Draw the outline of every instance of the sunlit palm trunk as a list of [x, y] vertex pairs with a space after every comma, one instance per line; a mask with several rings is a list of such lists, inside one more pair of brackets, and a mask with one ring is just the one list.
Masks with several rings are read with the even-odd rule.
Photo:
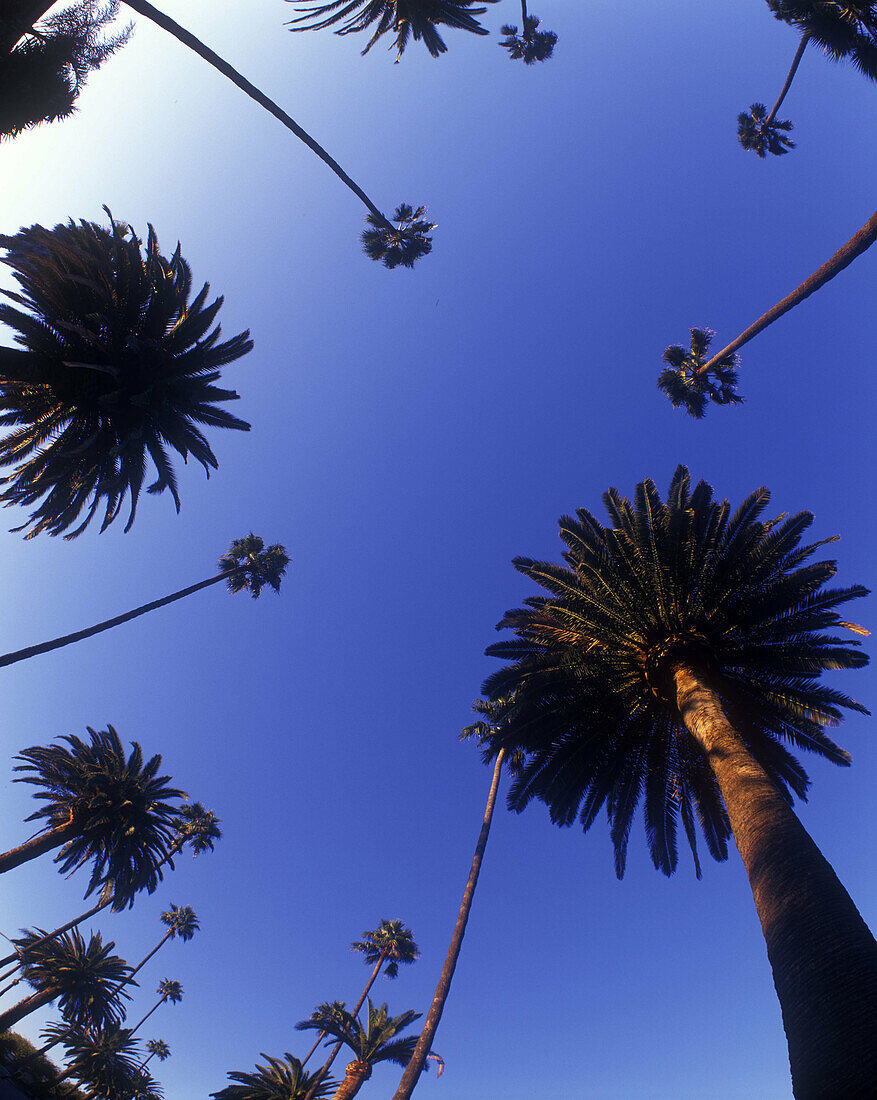
[[873, 1097], [877, 1081], [877, 944], [841, 883], [784, 798], [751, 754], [724, 714], [719, 694], [691, 669], [683, 666], [675, 670], [678, 707], [685, 725], [703, 749], [718, 782], [727, 809], [735, 840], [748, 874], [766, 943], [788, 1042], [794, 1094], [799, 1100], [852, 1100]]
[[772, 123], [790, 88], [806, 47], [809, 40], [809, 35], [803, 34], [784, 85], [770, 113], [763, 124], [765, 129]]
[[4, 1013], [0, 1014], [0, 1033], [5, 1032], [30, 1013], [54, 1000], [58, 994], [57, 990], [48, 989], [33, 994], [19, 1002], [15, 1006]]
[[73, 824], [65, 824], [35, 837], [21, 845], [4, 853], [0, 854], [0, 874], [14, 868], [62, 845], [76, 833]]
[[414, 1051], [401, 1079], [393, 1100], [408, 1100], [412, 1093], [421, 1075], [443, 1012], [460, 951], [488, 838], [498, 790], [504, 754], [502, 749], [497, 756], [482, 825], [470, 871], [444, 965], [433, 1000]]
[[332, 1100], [349, 1100], [357, 1094], [366, 1080], [371, 1076], [371, 1067], [367, 1062], [353, 1061], [347, 1067], [345, 1077]]

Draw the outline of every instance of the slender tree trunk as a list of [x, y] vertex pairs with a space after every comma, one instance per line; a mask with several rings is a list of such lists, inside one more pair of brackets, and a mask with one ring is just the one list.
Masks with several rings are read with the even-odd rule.
[[30, 839], [23, 844], [4, 853], [0, 854], [0, 874], [10, 870], [64, 844], [76, 831], [72, 823], [67, 823]]
[[311, 1057], [321, 1042], [324, 1038], [326, 1034], [325, 1032], [320, 1032], [317, 1039], [302, 1062], [302, 1067], [304, 1067]]
[[522, 18], [522, 36], [526, 36], [526, 32], [527, 28], [526, 26], [528, 15], [527, 5], [526, 0], [521, 0]]
[[867, 250], [877, 237], [877, 211], [866, 224], [824, 264], [794, 290], [751, 325], [733, 341], [693, 373], [700, 376], [715, 367], [722, 358], [738, 350], [764, 329], [828, 282], [862, 253]]
[[130, 1034], [133, 1035], [157, 1009], [160, 1005], [164, 1003], [166, 998], [161, 997], [152, 1008], [134, 1027], [130, 1029]]
[[146, 964], [174, 934], [174, 930], [170, 928], [153, 950], [149, 953], [144, 958], [118, 986], [114, 988], [113, 993], [117, 993], [127, 985], [131, 983], [134, 977]]
[[19, 1021], [30, 1013], [54, 1000], [58, 995], [58, 990], [47, 989], [35, 993], [24, 999], [10, 1009], [0, 1015], [0, 1033], [9, 1030]]
[[[50, 933], [34, 941], [34, 945], [42, 945], [52, 941], [104, 909], [111, 903], [111, 897], [101, 901], [89, 910]], [[13, 962], [17, 963], [16, 967], [7, 974], [2, 976], [2, 980], [11, 975], [21, 962], [19, 954], [17, 952], [0, 960], [0, 966], [4, 966]]]
[[780, 792], [751, 754], [725, 715], [718, 692], [689, 667], [679, 666], [675, 671], [678, 707], [685, 725], [706, 754], [722, 793], [736, 842], [748, 874], [764, 935], [788, 1042], [794, 1094], [798, 1100], [864, 1100], [875, 1095], [877, 1071], [877, 944], [843, 886]]
[[809, 34], [803, 34], [784, 85], [775, 104], [774, 105], [764, 124], [765, 128], [772, 123], [790, 88], [806, 47], [809, 40]]
[[351, 1100], [358, 1093], [362, 1086], [371, 1076], [372, 1068], [368, 1063], [355, 1060], [347, 1065], [345, 1077], [332, 1100]]
[[488, 838], [498, 790], [504, 754], [502, 749], [497, 756], [482, 825], [456, 923], [434, 997], [413, 1054], [403, 1074], [393, 1100], [409, 1100], [422, 1072], [444, 1009], [460, 951]]

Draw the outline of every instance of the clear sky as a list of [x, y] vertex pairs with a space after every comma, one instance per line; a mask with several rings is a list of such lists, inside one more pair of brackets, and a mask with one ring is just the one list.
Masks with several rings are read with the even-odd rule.
[[[142, 232], [151, 220], [167, 253], [179, 240], [196, 278], [224, 295], [223, 332], [251, 328], [256, 350], [223, 373], [253, 431], [210, 437], [221, 466], [208, 483], [197, 464], [181, 472], [181, 516], [167, 497], [143, 498], [133, 530], [88, 531], [77, 540], [0, 538], [5, 594], [3, 649], [13, 650], [107, 617], [210, 575], [230, 540], [251, 531], [288, 546], [293, 562], [281, 596], [231, 597], [217, 587], [100, 638], [3, 670], [3, 848], [29, 836], [30, 789], [11, 782], [14, 752], [110, 722], [223, 819], [225, 837], [213, 855], [183, 861], [155, 894], [99, 926], [134, 963], [160, 938], [159, 913], [172, 902], [193, 906], [203, 929], [190, 944], [169, 943], [145, 971], [131, 1013], [146, 1012], [160, 977], [179, 978], [186, 996], [152, 1016], [144, 1036], [165, 1038], [174, 1055], [156, 1071], [172, 1100], [201, 1100], [266, 1053], [303, 1055], [311, 1041], [292, 1028], [322, 1000], [355, 999], [368, 973], [347, 945], [385, 917], [411, 925], [423, 959], [373, 991], [394, 1013], [428, 1007], [459, 903], [491, 778], [474, 746], [456, 742], [493, 661], [482, 655], [502, 614], [532, 592], [511, 557], [560, 558], [556, 518], [651, 476], [663, 493], [679, 461], [734, 503], [760, 484], [772, 489], [771, 513], [813, 510], [816, 538], [838, 533], [839, 584], [874, 584], [874, 250], [743, 350], [740, 387], [747, 403], [693, 422], [655, 390], [662, 350], [696, 325], [716, 329], [719, 348], [816, 268], [873, 213], [875, 89], [851, 67], [808, 53], [781, 114], [796, 120], [794, 153], [762, 163], [736, 144], [736, 114], [755, 100], [773, 103], [798, 42], [761, 2], [542, 0], [534, 10], [560, 37], [553, 61], [528, 69], [497, 48], [497, 30], [521, 14], [506, 0], [482, 17], [491, 39], [450, 31], [439, 61], [413, 43], [397, 66], [383, 46], [360, 58], [361, 37], [287, 33], [283, 0], [164, 0], [162, 6], [276, 98], [383, 207], [428, 203], [435, 249], [412, 270], [386, 271], [360, 254], [361, 205], [295, 138], [190, 52], [138, 17], [130, 44], [91, 78], [76, 117], [0, 145], [0, 232], [75, 218], [102, 219], [102, 203]], [[417, 1086], [422, 1100], [776, 1100], [790, 1095], [786, 1047], [759, 924], [737, 851], [697, 882], [687, 859], [669, 881], [652, 868], [638, 821], [623, 882], [616, 882], [607, 825], [559, 831], [536, 803], [520, 816], [499, 809], [450, 999], [434, 1045], [448, 1068]], [[836, 734], [855, 759], [851, 770], [805, 758], [814, 787], [800, 815], [872, 927], [876, 926], [874, 780], [877, 752], [870, 720], [854, 715]], [[63, 880], [46, 857], [4, 877], [0, 929], [57, 925], [83, 909], [84, 873]], [[841, 673], [831, 682], [874, 708], [875, 675]], [[361, 1096], [391, 1097], [400, 1071], [380, 1065]], [[871, 599], [850, 614], [873, 626]], [[47, 1013], [21, 1025], [34, 1038]]]

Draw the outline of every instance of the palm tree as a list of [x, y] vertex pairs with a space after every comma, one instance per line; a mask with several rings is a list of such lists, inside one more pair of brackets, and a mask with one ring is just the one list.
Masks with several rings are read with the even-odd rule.
[[121, 991], [130, 969], [123, 959], [111, 953], [115, 942], [103, 943], [99, 933], [92, 934], [87, 945], [78, 931], [74, 930], [34, 952], [23, 968], [23, 978], [37, 991], [0, 1015], [0, 1031], [6, 1031], [31, 1012], [56, 1000], [66, 1022], [81, 1026], [102, 1027], [124, 1017], [122, 999], [129, 995]]
[[357, 1094], [363, 1083], [371, 1077], [374, 1065], [386, 1061], [405, 1066], [408, 1062], [416, 1044], [416, 1037], [397, 1038], [398, 1034], [422, 1015], [410, 1010], [397, 1017], [388, 1016], [386, 1003], [377, 1008], [367, 999], [368, 1013], [365, 1027], [353, 1013], [331, 1014], [321, 1018], [312, 1017], [295, 1025], [298, 1030], [315, 1028], [331, 1035], [350, 1048], [355, 1059], [347, 1065], [345, 1077], [333, 1100], [350, 1100]]
[[778, 120], [774, 118], [776, 106], [769, 115], [766, 106], [761, 103], [753, 103], [747, 112], [738, 113], [738, 140], [743, 149], [755, 152], [759, 158], [764, 159], [768, 153], [775, 155], [783, 155], [795, 147], [795, 142], [786, 135], [793, 129], [793, 123], [789, 120]]
[[[733, 393], [733, 386], [736, 381], [736, 372], [728, 370], [737, 363], [736, 351], [780, 317], [820, 288], [867, 250], [877, 237], [877, 211], [869, 220], [828, 260], [794, 290], [752, 324], [727, 346], [706, 361], [703, 354], [709, 341], [704, 346], [699, 359], [695, 355], [694, 332], [702, 332], [711, 337], [707, 330], [692, 330], [692, 358], [683, 364], [680, 359], [685, 357], [684, 349], [673, 346], [664, 351], [664, 359], [674, 367], [674, 372], [663, 371], [657, 384], [670, 398], [674, 406], [684, 405], [693, 416], [702, 416], [707, 400], [700, 401], [703, 395], [719, 404], [740, 403]], [[714, 373], [720, 385], [716, 387], [706, 384], [709, 373]], [[732, 378], [730, 383], [723, 382], [723, 377]]]
[[550, 59], [557, 41], [557, 34], [549, 31], [541, 32], [537, 30], [541, 22], [539, 18], [528, 13], [526, 0], [521, 0], [522, 16], [522, 30], [520, 36], [515, 25], [503, 25], [500, 32], [507, 37], [500, 42], [501, 47], [508, 49], [510, 58], [514, 60], [523, 60], [527, 66]]
[[429, 233], [438, 226], [423, 219], [427, 209], [423, 206], [414, 209], [406, 204], [401, 204], [395, 210], [391, 224], [383, 215], [371, 213], [366, 216], [366, 221], [372, 228], [364, 230], [361, 236], [364, 251], [373, 260], [382, 262], [389, 270], [400, 265], [411, 268], [417, 260], [431, 251], [432, 243]]
[[[473, 7], [474, 0], [369, 0], [332, 0], [323, 3], [318, 1], [294, 9], [299, 15], [287, 24], [292, 31], [320, 30], [347, 20], [335, 33], [341, 35], [356, 33], [372, 26], [377, 27], [361, 54], [366, 55], [381, 36], [390, 31], [396, 35], [391, 48], [396, 48], [398, 63], [411, 35], [417, 41], [422, 39], [432, 57], [439, 57], [447, 48], [436, 28], [440, 24], [482, 35], [489, 34], [473, 17], [486, 13], [487, 7]], [[490, 4], [496, 0], [485, 0]]]
[[[25, 351], [0, 347], [0, 424], [16, 428], [0, 442], [0, 465], [17, 464], [0, 499], [5, 504], [39, 505], [17, 530], [29, 528], [28, 539], [43, 531], [71, 539], [83, 531], [104, 503], [103, 531], [120, 513], [126, 494], [131, 498], [126, 530], [132, 527], [148, 458], [158, 475], [147, 491], [154, 494], [169, 490], [178, 512], [180, 504], [175, 475], [165, 445], [200, 462], [207, 474], [219, 464], [197, 423], [246, 431], [250, 426], [216, 404], [238, 398], [236, 392], [215, 387], [221, 367], [243, 356], [253, 347], [247, 331], [219, 344], [220, 326], [208, 333], [222, 304], [221, 296], [207, 306], [208, 283], [190, 303], [191, 272], [178, 247], [170, 259], [163, 256], [151, 225], [145, 250], [131, 226], [114, 220], [106, 207], [111, 229], [83, 220], [47, 229], [37, 224], [0, 239], [22, 293], [4, 295], [28, 311], [0, 303], [0, 319], [14, 329]], [[88, 503], [86, 519], [69, 530]]]
[[[313, 151], [366, 207], [373, 219], [386, 230], [392, 229], [387, 219], [364, 191], [341, 167], [321, 145], [272, 100], [196, 37], [146, 0], [124, 0], [128, 7], [158, 25], [216, 69], [242, 91], [266, 110]], [[407, 7], [412, 3], [428, 6], [430, 15], [412, 16], [405, 25], [413, 29], [415, 38], [429, 34], [428, 42], [438, 39], [440, 51], [445, 48], [432, 23], [445, 22], [484, 34], [489, 33], [477, 25], [466, 10], [474, 0], [400, 0]], [[50, 10], [52, 4], [47, 0], [13, 0], [23, 11], [16, 19], [11, 12], [6, 21], [20, 29], [15, 33], [20, 37]], [[476, 15], [487, 9], [472, 9]], [[2, 53], [2, 36], [0, 36], [0, 57]], [[428, 248], [417, 254], [425, 255]]]
[[144, 1068], [153, 1057], [157, 1057], [161, 1063], [166, 1060], [171, 1056], [171, 1051], [167, 1043], [161, 1039], [153, 1039], [146, 1042], [146, 1048], [149, 1053], [148, 1056], [142, 1064], [140, 1068]]
[[65, 874], [92, 860], [92, 872], [85, 895], [111, 882], [114, 897], [127, 899], [141, 887], [152, 893], [162, 877], [160, 869], [175, 839], [174, 825], [180, 811], [173, 801], [185, 797], [183, 792], [169, 786], [169, 777], [157, 775], [162, 759], [157, 754], [144, 764], [142, 751], [136, 741], [127, 760], [116, 730], [110, 725], [106, 731], [97, 732], [89, 726], [90, 744], [71, 734], [58, 739], [66, 743], [26, 749], [15, 758], [24, 762], [14, 770], [29, 773], [14, 780], [42, 788], [35, 796], [45, 804], [26, 819], [45, 821], [44, 831], [12, 850], [0, 855], [0, 872], [7, 871], [54, 848], [60, 849], [54, 860]]
[[427, 1065], [427, 1059], [433, 1055], [430, 1048], [442, 1016], [459, 956], [490, 831], [503, 764], [507, 763], [513, 774], [520, 766], [520, 755], [516, 752], [509, 755], [504, 748], [494, 751], [493, 742], [498, 730], [507, 720], [513, 706], [513, 698], [509, 696], [492, 701], [476, 700], [472, 709], [484, 717], [462, 731], [461, 740], [476, 737], [485, 750], [485, 760], [494, 759], [493, 773], [481, 829], [445, 961], [425, 1023], [394, 1095], [394, 1100], [408, 1100]]
[[712, 856], [724, 860], [732, 832], [750, 879], [788, 1039], [794, 1091], [798, 1098], [866, 1096], [877, 1079], [877, 945], [846, 892], [791, 808], [793, 796], [806, 797], [808, 777], [784, 742], [844, 766], [851, 758], [825, 735], [846, 708], [866, 713], [861, 705], [817, 680], [823, 669], [858, 668], [868, 663], [855, 642], [836, 635], [838, 628], [866, 634], [860, 626], [842, 620], [835, 609], [867, 592], [861, 587], [827, 588], [837, 563], [807, 560], [828, 540], [800, 545], [813, 517], [808, 513], [762, 521], [770, 493], [759, 488], [731, 515], [728, 502], [717, 502], [705, 481], [691, 491], [687, 469], [678, 467], [665, 504], [650, 480], [639, 484], [633, 505], [612, 488], [603, 498], [612, 524], [606, 528], [585, 509], [560, 521], [566, 567], [518, 557], [515, 567], [549, 592], [506, 614], [499, 626], [513, 629], [518, 639], [491, 646], [488, 653], [510, 662], [484, 684], [489, 697], [515, 690], [515, 709], [494, 738], [494, 750], [517, 748], [527, 759], [509, 794], [509, 806], [520, 812], [533, 797], [545, 801], [555, 824], [590, 826], [604, 803], [610, 820], [618, 877], [623, 874], [629, 829], [640, 797], [644, 799], [646, 832], [654, 865], [669, 876], [676, 867], [676, 818], [680, 815], [698, 872], [695, 812]]
[[129, 1030], [132, 1036], [152, 1014], [163, 1004], [169, 1001], [173, 1004], [180, 1003], [183, 993], [181, 984], [178, 980], [162, 979], [159, 984], [156, 991], [159, 995], [158, 1001], [136, 1025]]
[[688, 413], [698, 419], [704, 417], [709, 401], [721, 405], [742, 403], [743, 399], [736, 393], [738, 357], [731, 351], [710, 360], [709, 373], [703, 368], [714, 333], [707, 329], [691, 328], [690, 333], [690, 344], [688, 350], [678, 345], [669, 346], [663, 353], [663, 361], [669, 365], [659, 375], [658, 388], [668, 396], [674, 407], [683, 405]]
[[[850, 59], [858, 70], [871, 80], [877, 80], [877, 5], [871, 0], [844, 0], [843, 4], [823, 0], [766, 0], [776, 19], [791, 25], [801, 32], [802, 42], [798, 49], [800, 54], [809, 40], [821, 47], [824, 53], [835, 61]], [[788, 85], [798, 64], [793, 63]]]
[[248, 591], [256, 599], [266, 584], [279, 594], [282, 579], [290, 560], [284, 547], [278, 544], [265, 548], [262, 539], [251, 533], [244, 538], [234, 540], [228, 552], [219, 559], [219, 573], [167, 596], [79, 631], [0, 656], [0, 668], [57, 649], [100, 633], [165, 606], [201, 590], [224, 581], [231, 592]]
[[15, 45], [20, 36], [20, 28], [7, 28], [0, 22], [0, 105], [0, 140], [42, 123], [66, 118], [75, 111], [75, 103], [90, 71], [95, 70], [128, 40], [130, 28], [112, 37], [104, 38], [102, 31], [118, 14], [118, 0], [112, 0], [103, 8], [97, 8], [92, 0], [81, 1], [47, 19], [39, 35], [31, 32]]
[[65, 1041], [69, 1065], [67, 1070], [50, 1082], [49, 1087], [54, 1089], [69, 1077], [74, 1076], [80, 1083], [91, 1087], [93, 1096], [100, 1097], [123, 1095], [135, 1078], [142, 1059], [138, 1043], [132, 1037], [129, 1030], [116, 1024], [111, 1024], [102, 1028], [72, 1027]]
[[198, 919], [191, 907], [171, 904], [170, 909], [162, 913], [160, 919], [168, 930], [153, 949], [145, 956], [137, 966], [132, 969], [122, 985], [128, 984], [143, 967], [170, 939], [179, 938], [183, 943], [191, 940], [200, 927]]
[[[303, 1063], [287, 1052], [283, 1060], [271, 1057], [263, 1053], [261, 1057], [266, 1060], [267, 1065], [257, 1065], [254, 1074], [231, 1070], [227, 1075], [231, 1081], [238, 1082], [210, 1095], [217, 1100], [303, 1100], [314, 1084], [315, 1076], [303, 1071]], [[337, 1083], [330, 1077], [315, 1085], [314, 1100], [325, 1100]]]

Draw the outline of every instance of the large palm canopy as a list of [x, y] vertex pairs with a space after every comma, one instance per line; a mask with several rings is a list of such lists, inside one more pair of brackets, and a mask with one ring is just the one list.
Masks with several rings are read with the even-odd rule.
[[[382, 35], [391, 30], [395, 35], [394, 45], [400, 58], [411, 36], [417, 41], [422, 39], [432, 57], [437, 57], [448, 49], [436, 28], [440, 24], [482, 35], [490, 33], [473, 17], [486, 13], [487, 7], [474, 7], [475, 0], [332, 0], [328, 3], [317, 2], [294, 8], [299, 15], [288, 23], [292, 31], [319, 30], [346, 21], [334, 33], [341, 35], [359, 32], [375, 25], [375, 31], [362, 53], [366, 54]], [[490, 4], [496, 0], [485, 0]]]
[[34, 796], [44, 804], [26, 820], [42, 820], [48, 829], [69, 829], [70, 834], [54, 859], [65, 874], [91, 860], [92, 871], [85, 897], [102, 884], [111, 883], [114, 895], [128, 904], [139, 888], [153, 892], [162, 876], [161, 867], [176, 836], [175, 827], [184, 793], [170, 786], [170, 777], [158, 775], [162, 757], [156, 755], [144, 762], [141, 748], [135, 741], [127, 758], [116, 730], [110, 724], [106, 731], [97, 732], [88, 726], [89, 742], [67, 734], [54, 745], [28, 748], [19, 753], [16, 781], [37, 785], [40, 789]]
[[[29, 528], [28, 539], [41, 532], [76, 537], [104, 504], [102, 531], [118, 516], [127, 494], [131, 504], [125, 530], [131, 529], [149, 458], [158, 474], [146, 492], [169, 491], [179, 512], [180, 501], [168, 447], [199, 462], [208, 474], [218, 463], [199, 425], [247, 430], [249, 425], [217, 405], [238, 398], [236, 392], [216, 387], [221, 367], [243, 356], [253, 347], [247, 331], [219, 343], [220, 326], [211, 328], [222, 303], [221, 296], [208, 305], [209, 283], [190, 301], [192, 274], [178, 247], [170, 258], [163, 256], [151, 224], [145, 249], [131, 226], [114, 220], [108, 210], [110, 229], [84, 220], [48, 229], [36, 224], [0, 240], [22, 293], [3, 292], [14, 305], [0, 303], [0, 319], [12, 328], [25, 351], [0, 348], [0, 424], [13, 429], [0, 443], [0, 465], [16, 465], [0, 498], [4, 504], [38, 505], [18, 530]], [[87, 506], [85, 519], [70, 530]]]
[[837, 569], [834, 561], [807, 562], [826, 539], [806, 546], [800, 543], [813, 518], [808, 512], [762, 521], [770, 496], [765, 488], [754, 491], [733, 513], [703, 480], [691, 491], [688, 470], [678, 467], [664, 503], [651, 480], [638, 484], [633, 504], [611, 488], [604, 496], [610, 527], [583, 509], [559, 522], [566, 566], [517, 557], [515, 567], [550, 593], [529, 598], [524, 608], [508, 611], [498, 626], [513, 630], [518, 638], [491, 646], [487, 652], [510, 662], [486, 681], [485, 691], [493, 698], [514, 693], [514, 707], [495, 733], [495, 747], [524, 751], [527, 760], [509, 792], [509, 807], [521, 811], [533, 797], [547, 803], [553, 822], [570, 826], [577, 818], [586, 831], [605, 804], [611, 827], [617, 875], [623, 875], [629, 831], [638, 802], [643, 799], [648, 842], [654, 865], [668, 875], [677, 867], [676, 820], [681, 817], [699, 876], [694, 821], [698, 818], [710, 854], [725, 859], [730, 822], [707, 758], [682, 724], [672, 680], [674, 669], [683, 662], [708, 675], [747, 748], [787, 800], [807, 795], [808, 775], [785, 745], [815, 753], [842, 766], [850, 757], [825, 734], [825, 727], [839, 722], [842, 708], [865, 709], [838, 691], [816, 681], [823, 669], [859, 668], [867, 662], [856, 641], [836, 636], [837, 628], [867, 632], [842, 620], [834, 608], [867, 593], [863, 587], [826, 588]]
[[392, 979], [398, 976], [399, 963], [411, 964], [421, 956], [411, 930], [400, 920], [381, 920], [377, 929], [364, 932], [362, 940], [351, 943], [351, 950], [361, 953], [368, 964], [386, 963], [384, 971], [386, 977]]
[[865, 76], [877, 81], [877, 5], [871, 0], [845, 0], [841, 3], [822, 0], [766, 0], [776, 18], [797, 28], [834, 60], [849, 59]]
[[335, 1006], [325, 1014], [313, 1013], [310, 1018], [295, 1024], [297, 1030], [314, 1029], [320, 1030], [342, 1042], [352, 1051], [357, 1061], [371, 1065], [384, 1061], [390, 1061], [403, 1066], [407, 1064], [416, 1044], [416, 1036], [399, 1039], [398, 1034], [423, 1015], [412, 1010], [407, 1011], [396, 1017], [389, 1016], [386, 1003], [376, 1008], [368, 997], [367, 1002], [367, 1018], [365, 1027], [357, 1017]]
[[275, 1058], [262, 1053], [267, 1065], [257, 1065], [253, 1073], [231, 1071], [227, 1074], [231, 1081], [236, 1082], [211, 1095], [216, 1100], [303, 1100], [309, 1093], [312, 1100], [325, 1100], [337, 1086], [336, 1082], [329, 1076], [315, 1084], [316, 1074], [310, 1074], [302, 1068], [302, 1062], [287, 1052], [284, 1059]]
[[253, 598], [258, 598], [263, 587], [267, 585], [279, 594], [282, 579], [290, 559], [284, 547], [277, 543], [265, 549], [263, 540], [252, 533], [241, 539], [233, 540], [227, 553], [219, 559], [218, 566], [221, 572], [228, 574], [226, 582], [230, 593], [249, 591]]
[[69, 1073], [93, 1090], [96, 1096], [124, 1096], [134, 1081], [145, 1072], [140, 1070], [142, 1056], [138, 1041], [133, 1039], [129, 1030], [115, 1025], [111, 1025], [101, 1028], [85, 1028], [71, 1029], [65, 1042]]

